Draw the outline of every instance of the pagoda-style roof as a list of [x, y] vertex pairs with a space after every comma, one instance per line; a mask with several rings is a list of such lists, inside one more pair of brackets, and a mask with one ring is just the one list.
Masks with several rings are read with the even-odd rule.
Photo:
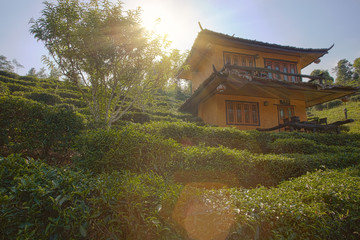
[[[328, 53], [328, 52], [333, 46], [326, 48], [303, 48], [288, 46], [284, 46], [276, 44], [263, 42], [255, 40], [251, 40], [232, 36], [204, 29], [205, 30], [200, 31], [196, 39], [195, 40], [189, 55], [186, 60], [184, 65], [190, 65], [190, 68], [195, 68], [209, 49], [212, 44], [223, 46], [228, 46], [232, 47], [245, 48], [250, 50], [266, 52], [273, 52], [279, 54], [298, 56], [300, 58], [299, 65], [301, 69], [307, 66], [319, 58]], [[179, 73], [178, 77], [191, 80], [191, 75], [189, 74], [189, 70], [185, 70]]]
[[[256, 68], [228, 65], [219, 71], [214, 68], [214, 72], [205, 80], [185, 103], [180, 108], [179, 110], [195, 114], [198, 109], [198, 105], [215, 94], [236, 95], [256, 97], [273, 98], [305, 101], [306, 108], [340, 98], [356, 93], [360, 89], [347, 86], [327, 85], [322, 83], [322, 76], [312, 76], [288, 73], [286, 74], [278, 71], [265, 68]], [[303, 77], [311, 78], [311, 82], [301, 82], [303, 81], [293, 82], [275, 79], [269, 77], [269, 73], [276, 74], [284, 74], [289, 76]], [[319, 84], [314, 83], [317, 77], [319, 80]], [[219, 84], [224, 88], [219, 91]]]

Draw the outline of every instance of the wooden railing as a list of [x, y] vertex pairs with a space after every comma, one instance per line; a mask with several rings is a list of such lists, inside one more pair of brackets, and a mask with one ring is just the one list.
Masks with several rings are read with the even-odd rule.
[[[325, 83], [325, 79], [322, 75], [315, 76], [300, 74], [291, 73], [287, 73], [276, 70], [266, 68], [250, 67], [226, 64], [224, 67], [225, 71], [230, 69], [230, 72], [236, 73], [236, 72], [240, 74], [247, 75], [251, 78], [252, 77], [268, 79], [272, 79], [276, 80], [292, 82], [303, 82], [303, 78], [307, 78], [310, 79], [306, 82], [315, 82], [317, 79], [320, 85]], [[286, 79], [285, 77], [286, 75], [288, 80], [283, 80]], [[216, 71], [215, 67], [213, 71]]]

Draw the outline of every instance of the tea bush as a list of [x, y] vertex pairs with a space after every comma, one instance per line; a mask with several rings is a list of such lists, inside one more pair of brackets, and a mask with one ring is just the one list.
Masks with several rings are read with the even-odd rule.
[[34, 88], [29, 86], [25, 86], [20, 84], [14, 83], [7, 83], [7, 87], [8, 87], [11, 93], [18, 91], [25, 92], [30, 92], [34, 90]]
[[2, 82], [0, 82], [0, 95], [9, 95], [10, 93], [9, 89], [7, 85], [8, 84], [6, 84]]
[[253, 152], [261, 152], [260, 147], [256, 141], [256, 133], [253, 132], [241, 131], [234, 128], [223, 128], [204, 126], [200, 126], [196, 123], [180, 122], [152, 122], [143, 126], [144, 131], [152, 134], [156, 134], [163, 137], [173, 139], [180, 143], [187, 145], [193, 145], [204, 144], [208, 146], [224, 146], [230, 148], [243, 149], [247, 149]]
[[0, 72], [0, 76], [3, 76], [14, 79], [18, 79], [19, 77], [19, 75], [15, 73], [1, 70]]
[[181, 147], [175, 142], [170, 140], [166, 140], [140, 131], [131, 126], [116, 130], [105, 130], [101, 129], [97, 130], [89, 131], [77, 137], [74, 148], [78, 152], [78, 156], [73, 159], [78, 166], [89, 169], [94, 172], [98, 173], [105, 172], [111, 172], [115, 170], [131, 170], [137, 172], [153, 171], [163, 175], [171, 172], [177, 167], [178, 159], [181, 159]]
[[83, 126], [83, 121], [81, 117], [72, 111], [67, 110], [63, 108], [53, 107], [45, 105], [26, 99], [18, 97], [0, 97], [0, 141], [1, 151], [3, 154], [16, 153], [23, 153], [35, 157], [47, 158], [51, 152], [65, 152], [70, 148], [73, 138], [79, 133]]
[[172, 212], [182, 187], [165, 181], [158, 175], [151, 173], [136, 175], [129, 172], [113, 172], [109, 174], [102, 174], [96, 177], [90, 175], [84, 172], [74, 171], [68, 168], [60, 168], [48, 165], [39, 160], [21, 158], [17, 155], [12, 155], [6, 158], [0, 157], [0, 239], [135, 239], [182, 239], [175, 229], [177, 228], [172, 220]]
[[344, 171], [333, 170], [322, 171], [320, 170], [281, 184], [276, 188], [258, 188], [250, 190], [244, 190], [232, 189], [231, 194], [237, 218], [237, 222], [232, 233], [231, 239], [324, 239], [358, 239], [360, 228], [360, 210], [359, 206], [360, 200], [360, 182], [359, 171], [349, 169]]
[[317, 153], [319, 150], [318, 146], [314, 141], [307, 139], [286, 138], [279, 138], [270, 144], [270, 149], [271, 147], [272, 152], [279, 154], [284, 153], [295, 153], [312, 154]]
[[52, 106], [61, 102], [61, 98], [57, 95], [45, 92], [32, 92], [28, 93], [25, 93], [24, 96], [25, 98], [33, 100], [47, 105], [52, 105]]
[[83, 108], [87, 107], [87, 103], [84, 100], [80, 99], [66, 98], [61, 101], [62, 103], [71, 104], [78, 108]]
[[75, 172], [65, 168], [60, 168], [52, 167], [40, 161], [29, 158], [28, 159], [22, 158], [17, 155], [13, 155], [6, 158], [0, 156], [0, 239], [81, 239], [85, 237], [88, 226], [88, 221], [90, 214], [90, 208], [86, 201], [89, 196], [92, 187], [89, 180], [89, 176], [80, 172]]
[[92, 239], [176, 239], [184, 239], [176, 232], [176, 226], [172, 219], [172, 211], [183, 186], [168, 183], [156, 174], [151, 173], [136, 175], [129, 172], [114, 172], [110, 174], [103, 174], [99, 175], [95, 184], [94, 193], [96, 197], [91, 198], [90, 201], [92, 208], [91, 225], [91, 229], [88, 236]]

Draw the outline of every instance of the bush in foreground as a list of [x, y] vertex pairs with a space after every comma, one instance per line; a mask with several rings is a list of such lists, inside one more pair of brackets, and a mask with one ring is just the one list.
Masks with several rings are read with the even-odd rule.
[[53, 152], [59, 152], [64, 153], [70, 148], [73, 138], [79, 133], [83, 126], [83, 119], [77, 114], [70, 110], [62, 108], [48, 106], [26, 99], [18, 97], [0, 97], [0, 150], [5, 155], [12, 153], [23, 153], [29, 156], [47, 158]]

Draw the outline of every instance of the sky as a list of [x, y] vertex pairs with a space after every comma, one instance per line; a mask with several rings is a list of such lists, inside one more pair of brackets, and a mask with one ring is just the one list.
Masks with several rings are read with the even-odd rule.
[[[172, 47], [180, 49], [183, 53], [190, 49], [200, 29], [198, 22], [200, 22], [203, 28], [237, 37], [288, 46], [307, 48], [327, 48], [335, 44], [328, 54], [322, 57], [320, 64], [313, 64], [302, 70], [302, 74], [310, 74], [313, 69], [327, 69], [334, 78], [335, 74], [331, 71], [336, 65], [338, 61], [344, 58], [352, 62], [360, 56], [360, 0], [226, 0], [122, 0], [124, 9], [134, 9], [141, 6], [144, 25], [150, 29], [155, 29], [160, 33], [166, 33], [173, 44]], [[24, 75], [33, 67], [37, 70], [46, 65], [41, 62], [41, 57], [48, 54], [42, 43], [36, 41], [29, 31], [30, 25], [28, 21], [32, 18], [36, 19], [40, 17], [43, 7], [42, 0], [0, 0], [0, 55], [6, 56], [8, 60], [15, 59], [25, 67], [16, 69], [17, 74]], [[155, 19], [160, 19], [160, 23], [154, 25]], [[52, 3], [56, 0], [47, 0]]]

